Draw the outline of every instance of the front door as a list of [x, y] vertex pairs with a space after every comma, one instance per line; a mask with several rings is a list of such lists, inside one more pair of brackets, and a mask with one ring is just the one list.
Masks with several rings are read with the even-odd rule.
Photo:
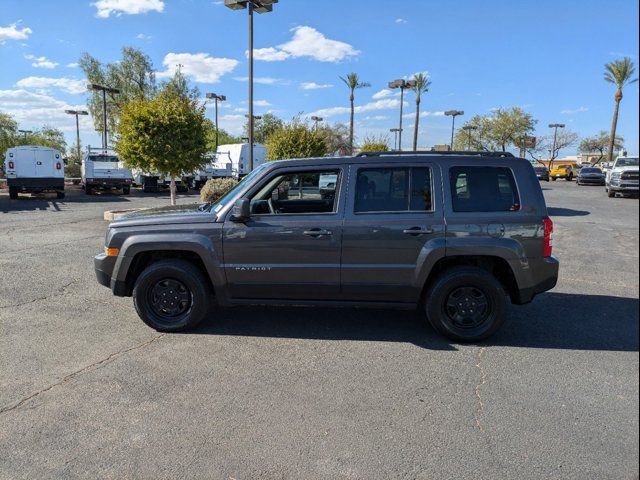
[[243, 223], [234, 222], [228, 217], [225, 222], [223, 236], [224, 266], [230, 294], [233, 300], [256, 299], [330, 300], [338, 298], [340, 290], [340, 261], [342, 230], [342, 185], [345, 180], [344, 167], [321, 166], [323, 167], [293, 168], [282, 168], [275, 171], [248, 194], [251, 201], [251, 218]]
[[388, 302], [415, 302], [422, 288], [419, 272], [424, 263], [432, 253], [443, 250], [445, 234], [439, 169], [430, 164], [422, 162], [412, 163], [408, 162], [352, 167], [349, 185], [349, 200], [346, 206], [343, 236], [342, 271], [342, 293], [345, 300]]

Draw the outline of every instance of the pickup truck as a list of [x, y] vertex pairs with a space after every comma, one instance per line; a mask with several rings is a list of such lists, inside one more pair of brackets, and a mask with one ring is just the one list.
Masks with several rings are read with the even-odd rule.
[[639, 156], [619, 156], [616, 160], [611, 168], [607, 170], [605, 182], [606, 190], [608, 197], [613, 198], [616, 194], [629, 195], [638, 195], [639, 189]]

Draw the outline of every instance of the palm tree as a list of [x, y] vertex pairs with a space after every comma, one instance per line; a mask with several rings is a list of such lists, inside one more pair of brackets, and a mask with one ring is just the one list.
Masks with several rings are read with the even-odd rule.
[[369, 87], [370, 85], [369, 83], [360, 80], [358, 74], [352, 72], [347, 75], [346, 78], [341, 76], [339, 78], [346, 84], [350, 91], [350, 118], [349, 141], [349, 149], [351, 154], [353, 154], [354, 128], [354, 101], [355, 97], [354, 94], [355, 90], [360, 88]]
[[621, 60], [618, 60], [605, 64], [605, 71], [604, 79], [608, 82], [616, 85], [617, 89], [614, 97], [615, 103], [614, 111], [609, 139], [608, 154], [608, 162], [612, 161], [616, 132], [619, 109], [619, 105], [623, 97], [622, 90], [624, 86], [637, 82], [639, 78], [631, 79], [635, 72], [635, 68], [632, 61], [629, 57], [625, 57]]
[[431, 83], [431, 81], [428, 76], [423, 73], [419, 73], [414, 76], [415, 85], [412, 89], [417, 97], [415, 99], [416, 103], [416, 107], [414, 127], [413, 146], [413, 150], [416, 151], [417, 149], [419, 118], [420, 111], [421, 93], [428, 93]]

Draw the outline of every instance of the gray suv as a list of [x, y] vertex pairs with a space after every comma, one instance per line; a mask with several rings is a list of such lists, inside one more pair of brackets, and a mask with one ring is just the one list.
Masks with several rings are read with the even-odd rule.
[[140, 318], [156, 330], [173, 332], [193, 327], [206, 317], [211, 305], [228, 306], [255, 304], [422, 308], [435, 330], [455, 341], [480, 341], [495, 332], [506, 318], [507, 297], [515, 304], [529, 303], [535, 295], [555, 287], [560, 263], [552, 256], [552, 225], [534, 169], [528, 161], [504, 153], [470, 152], [365, 153], [354, 157], [285, 160], [262, 164], [217, 202], [141, 210], [110, 223], [104, 252], [94, 257], [97, 280], [119, 296], [131, 296]]

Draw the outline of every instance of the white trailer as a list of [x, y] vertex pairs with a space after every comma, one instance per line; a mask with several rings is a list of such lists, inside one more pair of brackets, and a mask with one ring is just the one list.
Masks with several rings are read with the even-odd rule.
[[218, 156], [216, 152], [210, 152], [205, 155], [208, 161], [202, 168], [195, 173], [193, 180], [193, 188], [199, 189], [209, 180], [215, 178], [227, 178], [233, 176], [233, 166], [227, 155]]
[[57, 198], [64, 198], [64, 160], [61, 153], [57, 150], [49, 147], [37, 146], [18, 146], [7, 149], [5, 160], [5, 168], [9, 190], [10, 198], [17, 199], [20, 192], [29, 193], [38, 193], [46, 191], [55, 191]]
[[[245, 176], [250, 173], [249, 166], [249, 147], [248, 143], [241, 143], [239, 144], [230, 144], [218, 146], [216, 153], [218, 163], [231, 163], [232, 176], [237, 179]], [[266, 161], [266, 149], [264, 145], [260, 144], [254, 144], [253, 149], [253, 169]]]
[[[138, 187], [142, 187], [144, 193], [152, 193], [160, 191], [162, 189], [169, 189], [171, 178], [172, 177], [155, 172], [145, 172], [140, 169], [135, 169], [132, 171], [133, 177], [133, 184]], [[179, 192], [187, 192], [192, 179], [189, 175], [184, 177], [175, 177], [176, 189]]]
[[83, 158], [81, 168], [82, 186], [88, 196], [96, 190], [121, 189], [125, 195], [130, 193], [130, 189], [132, 182], [132, 174], [130, 169], [126, 168], [115, 152], [110, 149], [94, 148], [88, 146]]

